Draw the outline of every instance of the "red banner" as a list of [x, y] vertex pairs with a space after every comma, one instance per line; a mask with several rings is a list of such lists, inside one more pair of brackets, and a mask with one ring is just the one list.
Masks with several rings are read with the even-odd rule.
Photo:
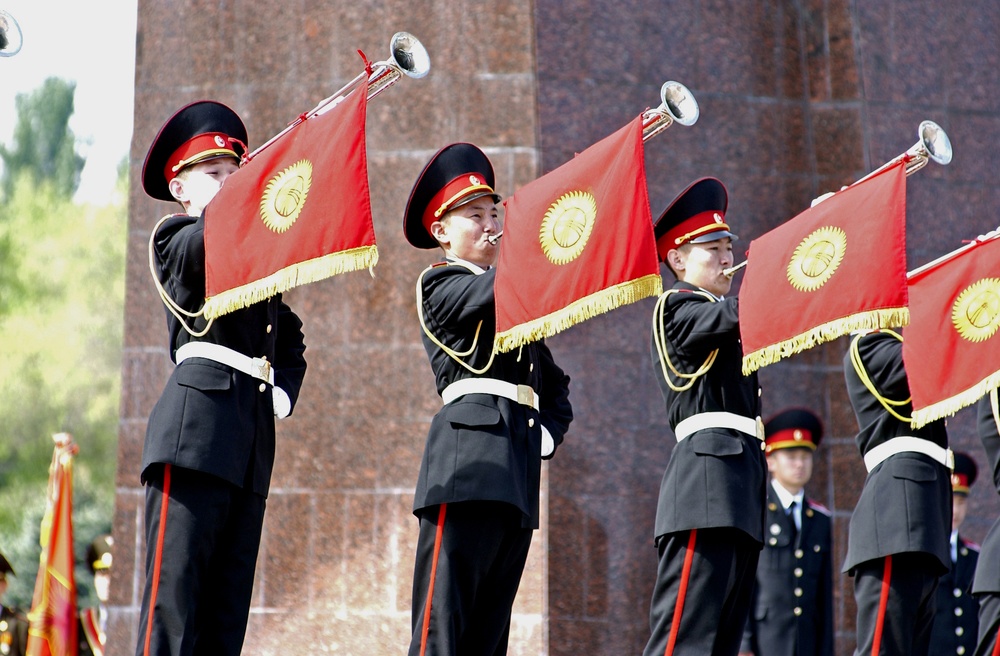
[[914, 427], [919, 427], [973, 404], [992, 389], [1000, 385], [1000, 302], [1000, 236], [992, 236], [958, 252], [941, 264], [911, 276], [909, 291], [911, 322], [904, 333], [903, 356], [912, 398]]
[[55, 435], [57, 441], [50, 470], [48, 505], [41, 525], [40, 540], [42, 551], [29, 619], [30, 624], [27, 646], [27, 656], [74, 656], [78, 651], [78, 626], [74, 564], [72, 509], [72, 460], [77, 449], [68, 434]]
[[495, 347], [504, 352], [554, 334], [594, 316], [650, 296], [657, 296], [662, 290], [644, 170], [641, 117], [585, 150], [572, 160], [520, 189], [508, 200], [495, 285], [497, 327]]
[[308, 118], [268, 146], [228, 178], [216, 197], [207, 205], [205, 219], [206, 291], [205, 317], [216, 317], [265, 299], [299, 285], [374, 266], [377, 259], [367, 171], [365, 131], [367, 88], [363, 85], [330, 110]]
[[836, 193], [750, 243], [745, 276], [739, 292], [740, 329], [744, 352], [743, 370], [746, 375], [762, 367], [854, 331], [902, 326], [908, 322], [906, 272], [905, 219], [905, 162], [901, 162]]

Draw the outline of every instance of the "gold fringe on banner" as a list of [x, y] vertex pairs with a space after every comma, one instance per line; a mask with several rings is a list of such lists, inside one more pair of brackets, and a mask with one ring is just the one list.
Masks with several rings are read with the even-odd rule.
[[294, 264], [261, 279], [220, 293], [206, 300], [204, 307], [204, 315], [206, 319], [213, 319], [264, 300], [298, 286], [322, 280], [340, 274], [374, 267], [378, 260], [377, 245], [370, 245], [330, 254], [317, 258]]
[[854, 331], [879, 329], [906, 326], [909, 322], [909, 311], [907, 307], [874, 310], [860, 313], [825, 323], [799, 335], [744, 355], [742, 362], [742, 373], [748, 375], [761, 368], [824, 343], [828, 342]]
[[618, 284], [577, 300], [563, 309], [548, 315], [519, 325], [495, 335], [494, 347], [497, 352], [507, 352], [524, 345], [558, 333], [576, 324], [647, 297], [656, 297], [662, 293], [662, 280], [659, 274], [655, 274]]
[[1000, 386], [1000, 371], [997, 371], [970, 388], [953, 396], [918, 410], [913, 410], [911, 426], [916, 430], [934, 421], [953, 415], [960, 410], [973, 404], [986, 395], [993, 389]]

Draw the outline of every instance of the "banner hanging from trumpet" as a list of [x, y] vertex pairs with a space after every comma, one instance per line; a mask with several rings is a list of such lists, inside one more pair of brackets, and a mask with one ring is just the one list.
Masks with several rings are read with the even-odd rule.
[[495, 349], [503, 352], [552, 335], [585, 320], [649, 296], [658, 296], [662, 291], [644, 169], [642, 135], [644, 122], [641, 117], [582, 152], [570, 161], [518, 190], [506, 203], [506, 216], [495, 284], [496, 320]]
[[337, 274], [374, 267], [378, 259], [370, 201], [365, 140], [367, 89], [361, 85], [331, 110], [309, 117], [268, 145], [229, 178], [205, 210], [206, 292], [205, 315], [208, 320], [250, 305], [302, 284], [318, 281]]
[[939, 265], [911, 275], [909, 282], [909, 302], [911, 322], [904, 334], [903, 357], [912, 396], [914, 428], [918, 428], [973, 404], [993, 388], [1000, 386], [1000, 279], [1000, 233], [995, 232], [982, 238]]
[[908, 323], [905, 230], [906, 157], [881, 171], [838, 192], [750, 243], [745, 277], [740, 290], [740, 327], [744, 353], [742, 369], [745, 374], [853, 331], [904, 326]]
[[39, 540], [42, 548], [31, 608], [28, 617], [30, 623], [26, 651], [27, 656], [57, 656], [77, 653], [78, 635], [77, 594], [74, 571], [75, 563], [73, 541], [72, 463], [78, 448], [69, 434], [62, 433], [52, 436], [56, 443], [50, 467], [46, 509], [42, 521]]

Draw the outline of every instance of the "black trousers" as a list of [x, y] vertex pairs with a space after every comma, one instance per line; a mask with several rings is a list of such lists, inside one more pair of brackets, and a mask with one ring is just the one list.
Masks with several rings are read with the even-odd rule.
[[533, 530], [521, 527], [522, 512], [506, 503], [470, 501], [426, 508], [418, 512], [419, 532], [414, 569], [412, 603], [412, 636], [408, 656], [504, 656], [507, 652], [512, 607], [528, 553]]
[[165, 465], [147, 476], [145, 515], [146, 545], [146, 579], [140, 616], [136, 655], [205, 656], [238, 656], [241, 651], [246, 629], [265, 506], [265, 498], [212, 476], [188, 469]]
[[979, 623], [978, 642], [975, 652], [975, 656], [992, 656], [995, 652], [1000, 630], [1000, 594], [994, 593], [978, 594], [976, 596], [979, 603], [979, 610], [978, 615]]
[[749, 611], [761, 545], [740, 530], [728, 528], [713, 528], [679, 532], [661, 536], [657, 543], [659, 562], [650, 611], [651, 636], [643, 652], [644, 656], [736, 656], [739, 651]]
[[857, 643], [856, 656], [927, 656], [936, 604], [935, 596], [940, 566], [936, 558], [927, 554], [914, 552], [897, 554], [863, 563], [854, 569], [854, 584], [857, 607]]

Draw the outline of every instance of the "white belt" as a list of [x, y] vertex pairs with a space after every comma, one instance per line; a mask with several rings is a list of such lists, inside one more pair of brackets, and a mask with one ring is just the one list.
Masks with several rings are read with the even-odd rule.
[[458, 380], [448, 385], [441, 393], [442, 401], [447, 404], [462, 396], [469, 394], [488, 394], [505, 398], [538, 410], [539, 406], [538, 396], [530, 386], [511, 383], [497, 379], [476, 377], [472, 377]]
[[678, 443], [697, 431], [715, 428], [723, 428], [736, 430], [763, 440], [764, 438], [763, 425], [760, 418], [750, 418], [727, 412], [704, 412], [692, 416], [680, 421], [674, 429], [675, 436]]
[[264, 358], [252, 358], [227, 347], [217, 344], [199, 341], [195, 341], [184, 344], [176, 350], [176, 364], [193, 357], [208, 359], [223, 364], [257, 379], [274, 384], [274, 374], [269, 361]]
[[899, 453], [912, 452], [926, 455], [950, 469], [954, 470], [954, 453], [949, 449], [938, 445], [928, 440], [910, 436], [900, 436], [889, 440], [871, 449], [864, 456], [864, 460], [868, 473], [888, 458]]

